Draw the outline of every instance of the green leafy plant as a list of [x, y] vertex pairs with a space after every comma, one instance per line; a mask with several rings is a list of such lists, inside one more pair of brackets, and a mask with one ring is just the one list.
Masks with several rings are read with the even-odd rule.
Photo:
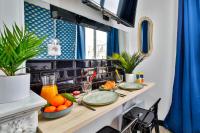
[[17, 71], [22, 68], [19, 68], [21, 64], [25, 61], [34, 57], [39, 54], [42, 50], [40, 46], [46, 37], [40, 38], [39, 38], [33, 33], [28, 31], [27, 28], [19, 28], [16, 24], [12, 26], [12, 29], [9, 29], [5, 24], [4, 27], [4, 31], [1, 33], [0, 38], [0, 70], [1, 70], [8, 76], [14, 76], [16, 72]]
[[131, 74], [136, 67], [143, 61], [145, 56], [139, 53], [140, 52], [135, 53], [132, 55], [131, 55], [124, 51], [125, 52], [123, 52], [120, 54], [114, 53], [111, 58], [116, 60], [120, 60], [118, 61], [120, 62], [116, 63], [117, 67], [118, 67], [125, 70], [126, 73]]

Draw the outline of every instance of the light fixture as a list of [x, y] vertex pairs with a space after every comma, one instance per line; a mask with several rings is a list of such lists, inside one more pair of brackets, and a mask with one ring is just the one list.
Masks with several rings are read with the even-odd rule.
[[55, 59], [57, 59], [57, 56], [61, 55], [61, 51], [60, 40], [56, 38], [57, 34], [56, 33], [56, 19], [54, 19], [54, 37], [51, 41], [49, 45], [48, 43], [48, 55], [53, 56], [55, 56]]

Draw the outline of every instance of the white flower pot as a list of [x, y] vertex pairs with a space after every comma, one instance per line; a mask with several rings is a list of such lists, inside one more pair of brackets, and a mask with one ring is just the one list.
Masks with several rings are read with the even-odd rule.
[[125, 78], [126, 82], [134, 82], [135, 80], [135, 78], [134, 74], [125, 74]]
[[25, 75], [8, 76], [0, 76], [0, 103], [4, 103], [17, 101], [25, 98], [29, 96], [30, 96], [30, 74], [23, 74]]

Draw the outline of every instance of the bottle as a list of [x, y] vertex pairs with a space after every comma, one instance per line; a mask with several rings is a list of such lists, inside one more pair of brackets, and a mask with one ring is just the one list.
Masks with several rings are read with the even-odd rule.
[[142, 72], [140, 72], [140, 83], [143, 84], [144, 82], [144, 73]]
[[143, 72], [139, 72], [137, 73], [136, 74], [136, 83], [143, 84], [144, 82], [144, 73]]

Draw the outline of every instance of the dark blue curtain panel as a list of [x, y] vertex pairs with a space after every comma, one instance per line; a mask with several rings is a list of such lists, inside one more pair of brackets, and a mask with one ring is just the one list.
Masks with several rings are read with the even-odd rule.
[[170, 110], [165, 120], [165, 126], [173, 132], [176, 133], [200, 133], [200, 0], [179, 0], [178, 27], [177, 43], [176, 68], [174, 81], [172, 102]]

